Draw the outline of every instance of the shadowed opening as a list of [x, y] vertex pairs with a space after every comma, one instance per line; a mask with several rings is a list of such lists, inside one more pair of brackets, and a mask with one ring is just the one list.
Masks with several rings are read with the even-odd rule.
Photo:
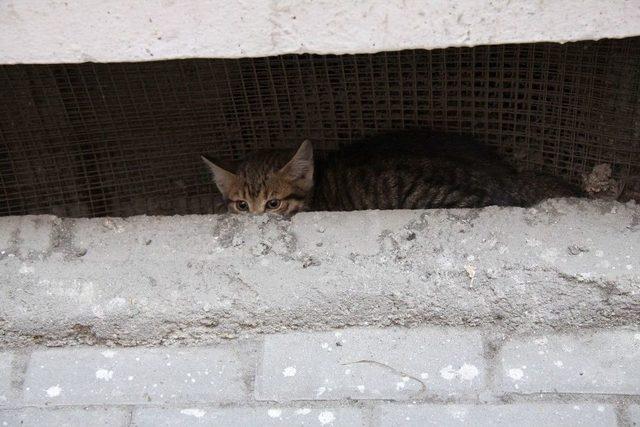
[[258, 148], [296, 147], [305, 139], [312, 139], [316, 150], [335, 149], [369, 135], [389, 130], [421, 128], [468, 134], [496, 148], [520, 170], [543, 170], [578, 183], [598, 165], [610, 165], [613, 177], [633, 192], [640, 172], [640, 38], [564, 44], [522, 44], [392, 52], [357, 55], [289, 55], [265, 58], [184, 60], [136, 63], [29, 65], [0, 65], [0, 215], [49, 214], [77, 217], [214, 213], [217, 191], [200, 157], [201, 153], [222, 161], [235, 160]]

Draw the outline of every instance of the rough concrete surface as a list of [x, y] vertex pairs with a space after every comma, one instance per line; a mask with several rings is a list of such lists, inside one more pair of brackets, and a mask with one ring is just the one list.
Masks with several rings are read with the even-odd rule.
[[637, 0], [567, 0], [543, 1], [521, 0], [378, 0], [356, 1], [330, 0], [275, 0], [267, 1], [245, 0], [148, 0], [144, 1], [98, 0], [69, 1], [61, 0], [33, 1], [5, 0], [0, 3], [0, 63], [50, 63], [145, 61], [167, 59], [205, 57], [252, 57], [296, 53], [364, 53], [417, 48], [426, 49], [460, 46], [548, 41], [558, 42], [635, 36], [639, 34], [640, 4]]
[[637, 325], [640, 320], [640, 206], [634, 204], [569, 199], [550, 201], [531, 209], [493, 207], [474, 210], [386, 211], [299, 214], [290, 220], [266, 216], [207, 216], [64, 219], [48, 216], [0, 218], [0, 346], [39, 344], [58, 345], [81, 343], [129, 345], [215, 342], [223, 339], [277, 331], [326, 329], [357, 325], [437, 325], [490, 326], [497, 331], [528, 332], [542, 330]]

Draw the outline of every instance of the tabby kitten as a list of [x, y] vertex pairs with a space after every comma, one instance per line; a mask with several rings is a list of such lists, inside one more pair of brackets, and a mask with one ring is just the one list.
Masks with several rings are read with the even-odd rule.
[[290, 216], [301, 211], [341, 211], [382, 209], [472, 208], [492, 205], [507, 206], [530, 206], [546, 198], [576, 196], [580, 194], [578, 189], [553, 177], [534, 173], [519, 174], [488, 149], [458, 136], [403, 132], [384, 135], [330, 154], [325, 159], [315, 159], [311, 143], [305, 140], [296, 152], [271, 150], [255, 153], [247, 157], [233, 173], [224, 169], [203, 156], [203, 160], [211, 171], [229, 213], [272, 213]]

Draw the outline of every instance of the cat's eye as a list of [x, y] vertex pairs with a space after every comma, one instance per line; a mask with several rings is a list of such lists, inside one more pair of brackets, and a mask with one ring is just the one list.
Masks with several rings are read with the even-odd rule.
[[248, 203], [245, 201], [240, 200], [242, 201], [235, 201], [236, 207], [239, 211], [248, 211], [249, 207]]
[[270, 199], [266, 204], [267, 209], [272, 209], [270, 210], [276, 209], [280, 206], [281, 202], [279, 199]]

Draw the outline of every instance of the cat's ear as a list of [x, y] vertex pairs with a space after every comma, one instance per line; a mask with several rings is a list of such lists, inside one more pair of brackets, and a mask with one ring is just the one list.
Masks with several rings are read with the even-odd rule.
[[231, 185], [238, 179], [236, 175], [222, 168], [214, 163], [204, 156], [201, 157], [203, 161], [213, 174], [215, 183], [222, 194], [224, 198], [227, 198]]
[[309, 140], [305, 140], [292, 158], [280, 171], [280, 173], [286, 176], [289, 180], [294, 181], [298, 185], [305, 190], [310, 190], [313, 185], [314, 164], [313, 157], [313, 148], [311, 143]]

